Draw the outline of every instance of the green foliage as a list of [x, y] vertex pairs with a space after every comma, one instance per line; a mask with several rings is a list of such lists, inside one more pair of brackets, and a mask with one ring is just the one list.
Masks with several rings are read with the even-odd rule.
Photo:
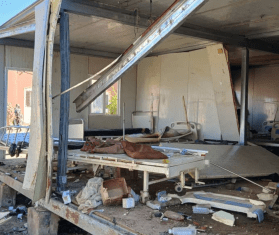
[[115, 115], [117, 114], [118, 100], [118, 96], [117, 92], [114, 87], [112, 87], [114, 95], [111, 96], [110, 104], [106, 106], [108, 109], [108, 114], [111, 115]]

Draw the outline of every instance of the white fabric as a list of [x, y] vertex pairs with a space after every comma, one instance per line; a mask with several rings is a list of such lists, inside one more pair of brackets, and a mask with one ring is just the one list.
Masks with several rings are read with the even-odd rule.
[[88, 209], [92, 209], [97, 207], [102, 204], [102, 200], [100, 192], [100, 188], [103, 182], [103, 179], [99, 177], [96, 177], [89, 179], [86, 186], [82, 189], [76, 197], [76, 199], [79, 205], [78, 210], [82, 212], [83, 213], [87, 213], [88, 211]]

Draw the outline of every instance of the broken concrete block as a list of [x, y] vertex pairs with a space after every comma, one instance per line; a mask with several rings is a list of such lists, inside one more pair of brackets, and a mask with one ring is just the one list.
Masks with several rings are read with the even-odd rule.
[[28, 209], [28, 216], [27, 220], [28, 234], [33, 235], [57, 235], [58, 229], [58, 223], [60, 219], [60, 217], [53, 213], [41, 207], [33, 208], [35, 207], [31, 207], [29, 208]]
[[15, 206], [16, 200], [16, 191], [4, 183], [0, 182], [0, 207], [6, 207]]
[[217, 211], [219, 212], [215, 212], [212, 217], [213, 220], [223, 223], [230, 226], [234, 226], [235, 219], [233, 215], [224, 211]]
[[274, 196], [273, 194], [263, 193], [259, 193], [261, 194], [257, 194], [258, 198], [263, 201], [268, 201], [273, 200]]

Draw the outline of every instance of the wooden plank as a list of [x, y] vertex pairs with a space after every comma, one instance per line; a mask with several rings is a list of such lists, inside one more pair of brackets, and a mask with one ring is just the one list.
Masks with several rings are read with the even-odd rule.
[[45, 196], [46, 190], [46, 145], [45, 120], [44, 115], [45, 105], [43, 95], [43, 83], [44, 85], [43, 77], [44, 57], [46, 45], [47, 27], [49, 12], [50, 0], [46, 0], [35, 7], [35, 18], [36, 22], [35, 39], [34, 59], [33, 68], [32, 95], [32, 101], [30, 133], [30, 142], [28, 154], [29, 155], [27, 163], [26, 173], [23, 185], [23, 188], [29, 190], [34, 190], [34, 196], [33, 200], [36, 201]]
[[212, 80], [216, 103], [220, 127], [223, 140], [238, 141], [239, 139], [239, 135], [238, 122], [235, 104], [235, 97], [231, 79], [230, 71], [225, 51], [225, 49], [222, 44], [218, 44], [207, 47], [208, 56], [211, 69]]
[[[69, 118], [69, 109], [70, 93], [67, 93], [60, 96], [60, 113], [59, 136], [58, 160], [57, 181], [57, 191], [63, 191], [66, 189], [67, 179], [66, 173], [67, 171], [67, 162], [68, 140]], [[70, 42], [69, 33], [69, 14], [62, 11], [60, 15], [60, 42], [61, 72], [61, 92], [62, 92], [70, 88], [70, 47], [69, 40]]]
[[[6, 114], [5, 107], [7, 107], [5, 100], [6, 100], [5, 93], [6, 95], [5, 88], [6, 90], [5, 79], [5, 46], [1, 45], [0, 46], [0, 127], [1, 127], [5, 126], [6, 120], [5, 122], [6, 117], [5, 112]], [[1, 151], [0, 149], [0, 159], [4, 159], [5, 157], [5, 151]]]

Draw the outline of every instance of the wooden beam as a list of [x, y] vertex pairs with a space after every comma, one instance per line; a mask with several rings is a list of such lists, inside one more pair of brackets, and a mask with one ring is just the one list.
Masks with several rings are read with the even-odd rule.
[[[67, 170], [68, 142], [68, 137], [69, 115], [69, 108], [70, 94], [66, 93], [60, 97], [60, 113], [59, 136], [58, 160], [57, 183], [57, 189], [59, 192], [65, 190], [67, 182], [67, 178], [66, 174]], [[61, 68], [61, 92], [62, 92], [70, 88], [70, 49], [69, 26], [69, 14], [61, 10], [60, 21], [60, 46]]]

